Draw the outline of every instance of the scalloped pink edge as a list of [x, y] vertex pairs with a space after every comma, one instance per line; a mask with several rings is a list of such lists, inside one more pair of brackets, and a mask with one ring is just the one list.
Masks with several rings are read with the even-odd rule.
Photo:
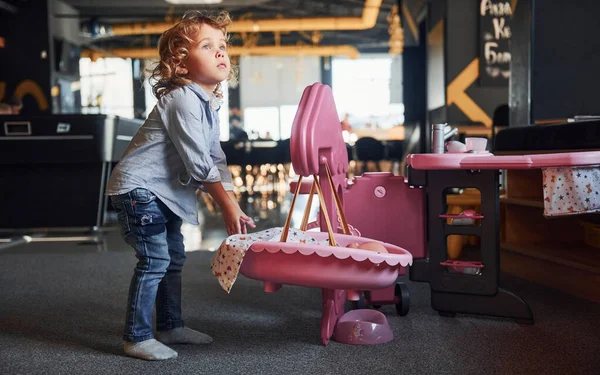
[[[249, 251], [258, 252], [266, 251], [270, 253], [282, 252], [286, 254], [290, 254], [299, 253], [306, 256], [314, 254], [324, 258], [332, 256], [338, 259], [346, 259], [350, 257], [354, 260], [360, 262], [367, 260], [374, 264], [386, 263], [390, 266], [394, 266], [399, 264], [404, 267], [408, 265], [412, 265], [413, 259], [412, 254], [403, 248], [387, 243], [363, 237], [353, 236], [341, 234], [334, 234], [338, 247], [315, 244], [286, 243], [271, 241], [257, 241], [250, 246]], [[351, 242], [356, 242], [360, 244], [367, 242], [377, 242], [383, 244], [389, 253], [382, 253], [344, 247]], [[321, 241], [328, 238], [327, 232], [306, 232], [316, 240]]]

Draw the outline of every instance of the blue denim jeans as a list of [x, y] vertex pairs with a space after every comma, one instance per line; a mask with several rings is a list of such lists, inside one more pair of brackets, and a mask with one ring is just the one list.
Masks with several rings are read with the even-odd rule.
[[156, 304], [156, 331], [167, 330], [184, 326], [181, 315], [181, 271], [186, 258], [181, 230], [182, 219], [177, 216], [148, 189], [138, 188], [125, 194], [111, 197], [111, 201], [117, 213], [122, 235], [127, 244], [133, 247], [138, 261], [129, 288], [125, 327], [123, 340], [133, 342], [145, 341], [154, 337], [152, 328], [153, 310]]

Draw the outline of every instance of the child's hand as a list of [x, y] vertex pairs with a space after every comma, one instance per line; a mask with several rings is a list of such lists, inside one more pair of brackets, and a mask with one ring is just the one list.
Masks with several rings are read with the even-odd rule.
[[252, 228], [256, 228], [256, 226], [251, 218], [244, 214], [240, 207], [239, 206], [237, 199], [233, 191], [228, 191], [227, 193], [231, 200], [235, 207], [236, 206], [241, 211], [240, 222], [240, 227], [242, 235], [247, 233], [247, 226], [250, 226]]
[[226, 192], [220, 182], [211, 183], [203, 182], [204, 189], [211, 195], [223, 210], [224, 220], [228, 235], [239, 234], [246, 233], [246, 226], [250, 226], [251, 228], [255, 228], [255, 224], [253, 222], [240, 208], [236, 198], [232, 191]]
[[247, 232], [247, 226], [248, 226], [254, 229], [256, 226], [252, 219], [246, 215], [242, 213], [243, 214], [240, 218], [241, 233], [246, 234]]
[[245, 214], [240, 208], [234, 205], [230, 205], [230, 209], [224, 211], [224, 220], [228, 235], [239, 234], [243, 234], [247, 233], [246, 225], [252, 228], [256, 227], [252, 219]]

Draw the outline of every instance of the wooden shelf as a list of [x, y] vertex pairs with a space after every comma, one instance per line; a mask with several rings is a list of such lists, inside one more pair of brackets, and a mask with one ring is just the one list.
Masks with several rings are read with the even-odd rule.
[[556, 243], [548, 244], [520, 244], [502, 243], [500, 257], [502, 271], [536, 283], [560, 290], [566, 293], [600, 303], [600, 261], [600, 249], [593, 248], [582, 245], [560, 245]]
[[543, 201], [538, 200], [534, 199], [516, 198], [509, 198], [505, 196], [501, 196], [503, 197], [500, 197], [500, 202], [503, 203], [511, 205], [516, 205], [529, 207], [544, 208], [544, 204]]
[[571, 244], [561, 244], [557, 243], [547, 244], [517, 244], [503, 242], [500, 246], [502, 250], [511, 252], [571, 268], [585, 271], [600, 275], [600, 250], [583, 244], [575, 246]]
[[600, 302], [600, 290], [597, 286], [600, 282], [600, 249], [588, 246], [584, 242], [585, 236], [582, 220], [588, 220], [587, 215], [576, 215], [547, 218], [543, 216], [544, 202], [542, 169], [515, 170], [506, 170], [506, 192], [500, 198], [500, 207], [501, 269], [505, 272], [513, 274], [525, 279], [594, 301]]

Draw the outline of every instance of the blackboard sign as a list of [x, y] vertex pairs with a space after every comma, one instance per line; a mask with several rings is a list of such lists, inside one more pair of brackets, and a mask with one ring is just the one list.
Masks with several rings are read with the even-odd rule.
[[510, 24], [512, 16], [511, 1], [491, 0], [480, 0], [480, 66], [479, 84], [482, 86], [507, 86], [509, 81], [510, 73], [510, 63], [511, 57], [509, 49], [509, 45], [511, 34]]

